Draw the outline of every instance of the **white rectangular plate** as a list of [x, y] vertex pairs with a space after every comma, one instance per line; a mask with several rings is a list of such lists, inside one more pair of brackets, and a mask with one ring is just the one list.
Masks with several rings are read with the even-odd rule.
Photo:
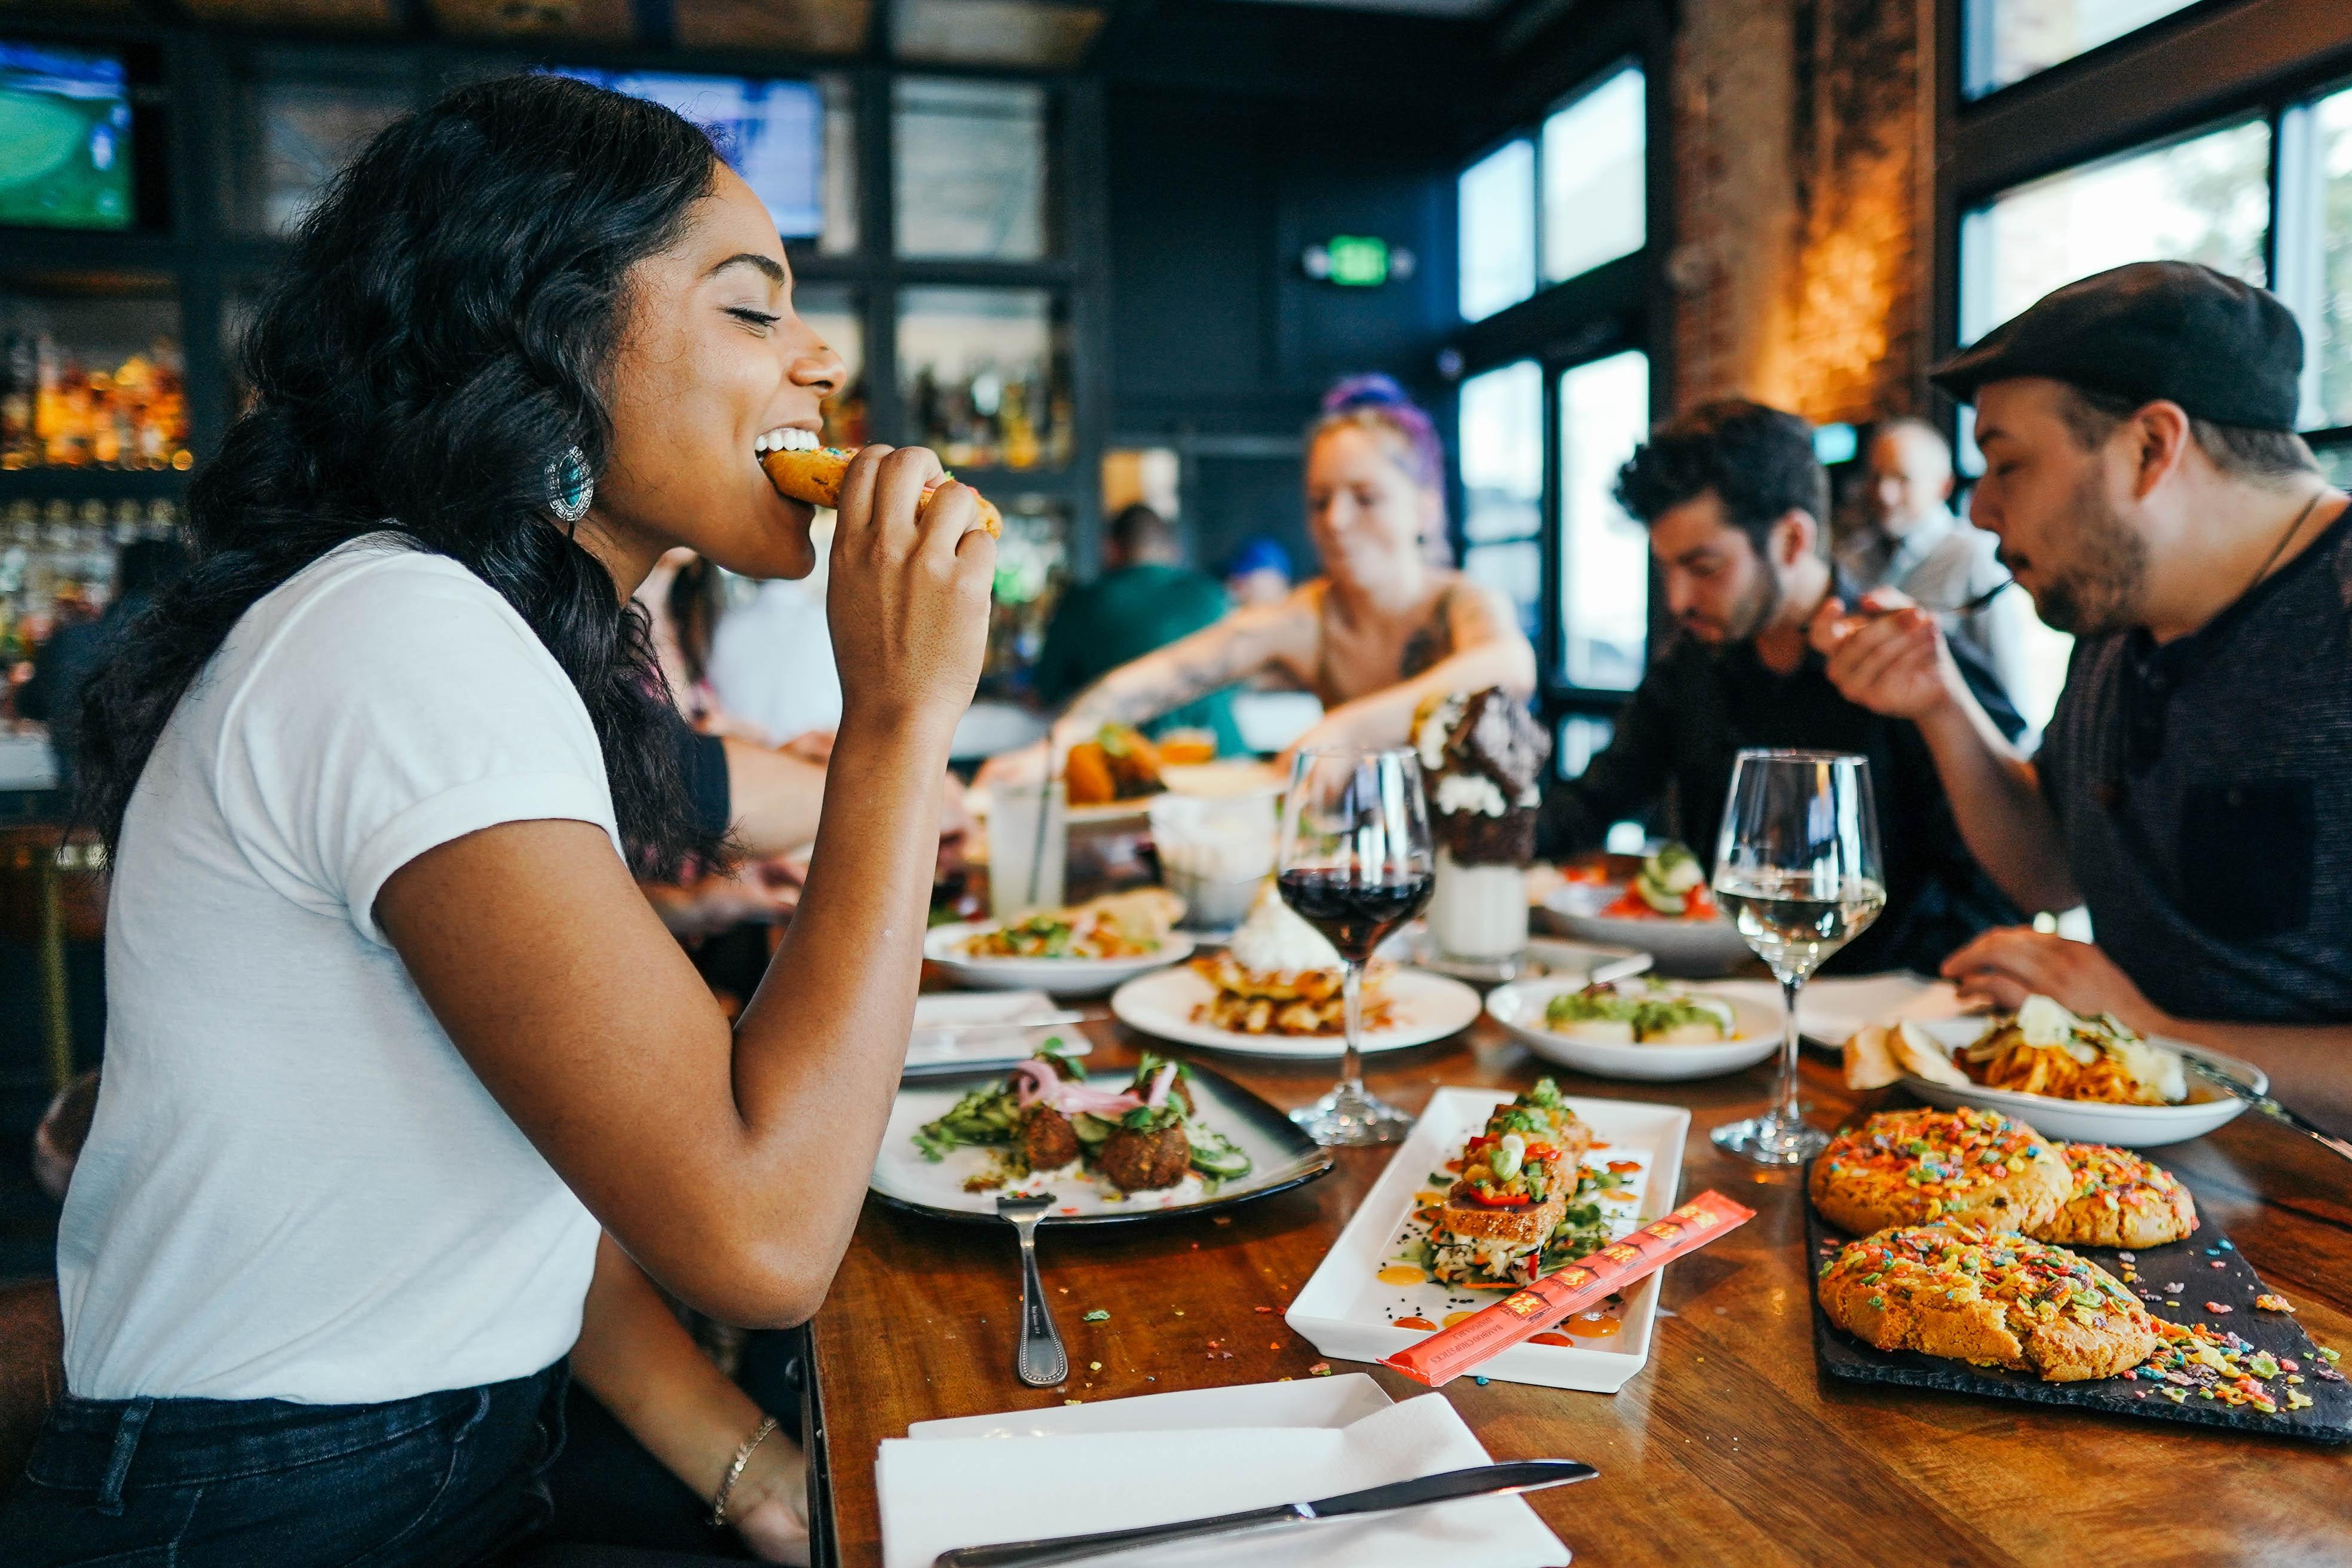
[[[1412, 1215], [1424, 1204], [1416, 1194], [1438, 1190], [1430, 1180], [1512, 1095], [1496, 1090], [1449, 1088], [1437, 1090], [1421, 1120], [1285, 1316], [1289, 1325], [1326, 1354], [1373, 1363], [1415, 1342], [1433, 1331], [1395, 1327], [1393, 1319], [1416, 1317], [1443, 1327], [1452, 1315], [1476, 1311], [1500, 1299], [1499, 1291], [1458, 1289], [1433, 1282], [1391, 1285], [1379, 1277], [1409, 1241], [1427, 1231]], [[1565, 1101], [1606, 1146], [1587, 1154], [1587, 1165], [1638, 1162], [1626, 1202], [1604, 1205], [1613, 1238], [1667, 1213], [1676, 1204], [1684, 1142], [1690, 1119], [1686, 1109], [1640, 1102], [1565, 1097]], [[1479, 1366], [1477, 1375], [1538, 1385], [1614, 1394], [1646, 1363], [1657, 1299], [1657, 1274], [1638, 1284], [1614, 1315], [1622, 1326], [1607, 1337], [1580, 1337], [1570, 1345], [1521, 1343]]]

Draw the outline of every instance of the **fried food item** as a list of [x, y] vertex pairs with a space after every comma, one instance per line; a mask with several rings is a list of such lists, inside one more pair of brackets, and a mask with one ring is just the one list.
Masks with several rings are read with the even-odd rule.
[[1065, 763], [1064, 774], [1067, 803], [1072, 806], [1098, 805], [1164, 793], [1160, 753], [1151, 741], [1136, 729], [1123, 724], [1106, 724], [1093, 740], [1074, 746]]
[[1555, 1080], [1546, 1078], [1492, 1115], [1481, 1133], [1465, 1142], [1462, 1173], [1433, 1217], [1430, 1237], [1432, 1274], [1439, 1282], [1484, 1288], [1525, 1284], [1538, 1276], [1543, 1247], [1564, 1219], [1580, 1178], [1581, 1158], [1591, 1145], [1592, 1132], [1561, 1100]]
[[2063, 1382], [2111, 1377], [2148, 1359], [2169, 1337], [2126, 1287], [2090, 1261], [2064, 1248], [2012, 1233], [1986, 1233], [1937, 1226], [1889, 1228], [1848, 1245], [1822, 1269], [1816, 1290], [1823, 1311], [1837, 1327], [1882, 1350], [1903, 1350], [2032, 1373], [2045, 1381]]
[[[1255, 1035], [1335, 1036], [1344, 1032], [1344, 998], [1339, 970], [1261, 971], [1249, 968], [1226, 952], [1192, 959], [1192, 967], [1217, 988], [1213, 996], [1195, 1008], [1195, 1021], [1237, 1033]], [[1365, 969], [1362, 984], [1363, 1021], [1367, 1031], [1387, 1027], [1392, 1016], [1383, 984], [1393, 966], [1377, 959]]]
[[2030, 1228], [2038, 1239], [2056, 1244], [2126, 1247], [2149, 1247], [2184, 1239], [2199, 1226], [2194, 1200], [2187, 1187], [2169, 1173], [2137, 1154], [2104, 1145], [2071, 1143], [2059, 1146], [2074, 1183], [2072, 1194], [2051, 1221]]
[[1023, 1157], [1031, 1172], [1047, 1172], [1060, 1169], [1077, 1160], [1082, 1150], [1069, 1118], [1057, 1110], [1040, 1101], [1023, 1111], [1017, 1137]]
[[[824, 447], [812, 449], [772, 450], [760, 455], [760, 462], [772, 485], [785, 497], [832, 509], [838, 506], [841, 483], [855, 452], [838, 448]], [[1002, 537], [1003, 519], [997, 508], [983, 498], [978, 498], [981, 524], [992, 538]], [[944, 472], [924, 489], [923, 499], [926, 503], [940, 487], [954, 481], [952, 474]]]
[[1096, 1163], [1104, 1176], [1125, 1192], [1149, 1191], [1172, 1186], [1182, 1180], [1190, 1169], [1192, 1152], [1181, 1112], [1171, 1109], [1159, 1126], [1139, 1129], [1121, 1123], [1108, 1135], [1097, 1152]]
[[1863, 1127], [1835, 1137], [1813, 1163], [1809, 1184], [1811, 1199], [1825, 1219], [1853, 1235], [1866, 1235], [1890, 1226], [1937, 1222], [1965, 1227], [2034, 1231], [2050, 1222], [2074, 1192], [2074, 1181], [2054, 1145], [2029, 1126], [1988, 1110], [1965, 1107], [1955, 1110], [1909, 1110], [1875, 1114]]

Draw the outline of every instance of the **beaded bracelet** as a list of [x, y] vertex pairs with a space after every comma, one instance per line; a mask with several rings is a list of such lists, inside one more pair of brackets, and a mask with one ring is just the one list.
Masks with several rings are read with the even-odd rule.
[[757, 1447], [778, 1428], [778, 1423], [774, 1417], [767, 1416], [736, 1450], [729, 1468], [715, 1495], [709, 1523], [714, 1530], [727, 1523], [727, 1507], [733, 1489]]

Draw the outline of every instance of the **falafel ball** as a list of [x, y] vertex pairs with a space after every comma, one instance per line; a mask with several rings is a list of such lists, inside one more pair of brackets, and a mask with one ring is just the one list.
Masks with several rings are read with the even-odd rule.
[[[1196, 1104], [1184, 1068], [1179, 1064], [1177, 1072], [1171, 1081], [1170, 1092], [1167, 1098], [1170, 1102], [1180, 1104], [1185, 1116], [1189, 1118], [1196, 1114]], [[1128, 1090], [1139, 1100], [1149, 1096], [1152, 1081], [1159, 1070], [1159, 1064], [1139, 1071]], [[1165, 1065], [1165, 1058], [1160, 1065]]]
[[1103, 1174], [1126, 1193], [1171, 1187], [1182, 1180], [1190, 1167], [1191, 1147], [1182, 1121], [1173, 1120], [1157, 1131], [1140, 1131], [1122, 1126], [1114, 1130], [1098, 1150], [1096, 1163]]
[[1019, 1128], [1020, 1147], [1032, 1173], [1059, 1170], [1080, 1158], [1080, 1144], [1069, 1119], [1055, 1108], [1042, 1103], [1031, 1106], [1022, 1118]]

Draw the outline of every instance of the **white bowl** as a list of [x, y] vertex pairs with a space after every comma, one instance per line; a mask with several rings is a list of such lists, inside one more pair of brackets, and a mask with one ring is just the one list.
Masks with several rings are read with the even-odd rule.
[[979, 989], [1007, 990], [1037, 989], [1060, 996], [1091, 996], [1105, 994], [1132, 977], [1182, 962], [1193, 951], [1192, 938], [1173, 931], [1150, 953], [1120, 959], [976, 957], [962, 952], [962, 943], [974, 935], [996, 929], [997, 921], [955, 923], [934, 928], [925, 936], [924, 955], [957, 984]]
[[[1947, 1110], [1964, 1105], [1990, 1109], [2025, 1122], [2052, 1139], [2137, 1148], [2162, 1146], [2202, 1136], [2227, 1123], [2246, 1109], [2244, 1101], [2191, 1074], [2188, 1077], [2189, 1100], [2178, 1105], [2147, 1106], [2080, 1100], [1970, 1085], [1964, 1088], [1935, 1083], [1906, 1073], [1901, 1082], [1926, 1102]], [[2205, 1047], [2150, 1036], [2149, 1044], [2202, 1059], [2261, 1094], [2268, 1089], [2267, 1074], [2253, 1064]], [[1979, 1016], [1918, 1023], [1918, 1026], [1948, 1048], [1969, 1043], [1983, 1036], [1990, 1021]]]
[[1486, 1000], [1486, 1014], [1543, 1058], [1597, 1076], [1651, 1081], [1676, 1081], [1717, 1076], [1742, 1069], [1769, 1058], [1782, 1043], [1779, 1011], [1743, 998], [1714, 995], [1694, 988], [1686, 994], [1722, 1003], [1733, 1012], [1734, 1037], [1724, 1042], [1687, 1045], [1594, 1043], [1552, 1031], [1544, 1026], [1545, 1007], [1552, 997], [1583, 988], [1574, 976], [1514, 982], [1496, 987]]
[[1628, 947], [1652, 954], [1659, 973], [1695, 978], [1714, 978], [1731, 972], [1750, 958], [1750, 950], [1728, 920], [1699, 921], [1673, 917], [1648, 919], [1608, 916], [1599, 912], [1622, 896], [1622, 885], [1570, 883], [1555, 889], [1533, 912], [1536, 919], [1555, 931], [1585, 942]]

